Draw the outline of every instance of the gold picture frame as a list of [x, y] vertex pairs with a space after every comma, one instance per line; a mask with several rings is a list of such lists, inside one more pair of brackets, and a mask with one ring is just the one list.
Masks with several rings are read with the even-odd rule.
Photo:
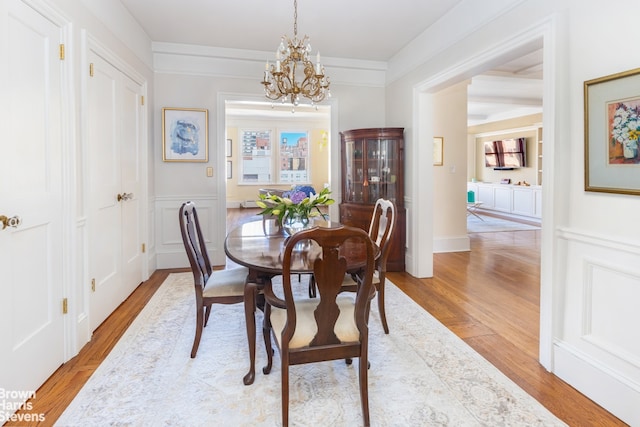
[[640, 195], [640, 68], [631, 70], [594, 79], [584, 82], [584, 125], [585, 139], [584, 143], [585, 157], [585, 191]]
[[184, 108], [176, 108], [166, 107], [162, 109], [162, 130], [163, 152], [163, 161], [168, 162], [208, 162], [208, 109]]
[[443, 166], [443, 151], [444, 137], [434, 137], [433, 144], [433, 166]]

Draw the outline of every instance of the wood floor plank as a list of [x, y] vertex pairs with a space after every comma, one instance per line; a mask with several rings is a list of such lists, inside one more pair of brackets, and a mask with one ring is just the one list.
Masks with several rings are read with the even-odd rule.
[[[434, 278], [418, 279], [405, 273], [392, 272], [387, 275], [399, 288], [512, 380], [570, 426], [626, 426], [621, 421], [554, 375], [546, 371], [538, 362], [540, 230], [490, 233], [471, 233], [471, 252], [434, 254]], [[95, 332], [91, 340], [78, 355], [58, 369], [37, 392], [37, 398], [30, 401], [32, 408], [29, 412], [46, 414], [46, 420], [38, 425], [49, 426], [59, 417], [170, 272], [183, 270], [158, 270], [127, 299]], [[231, 228], [259, 212], [254, 209], [230, 209], [227, 223]], [[36, 425], [32, 422], [14, 425]], [[390, 324], [391, 334], [394, 325]]]

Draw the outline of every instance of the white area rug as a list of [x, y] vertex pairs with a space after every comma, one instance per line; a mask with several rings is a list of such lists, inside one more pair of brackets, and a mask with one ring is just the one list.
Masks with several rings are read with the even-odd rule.
[[539, 230], [540, 227], [517, 222], [485, 215], [478, 214], [483, 219], [480, 219], [472, 215], [467, 216], [467, 231], [470, 233], [497, 232], [512, 231]]
[[[171, 274], [103, 363], [99, 367], [57, 422], [58, 426], [275, 426], [281, 425], [279, 356], [276, 351], [271, 375], [263, 375], [261, 369], [266, 360], [261, 334], [258, 332], [256, 381], [252, 386], [243, 386], [242, 379], [248, 368], [247, 345], [242, 305], [215, 306], [195, 360], [189, 357], [194, 335], [194, 297], [191, 273]], [[371, 316], [369, 389], [372, 426], [556, 426], [565, 425], [393, 285], [387, 284], [387, 314], [391, 332], [388, 336], [383, 333], [374, 301]], [[357, 360], [349, 367], [342, 360], [291, 367], [290, 425], [299, 426], [358, 426], [362, 424], [357, 375]], [[259, 332], [262, 318], [259, 313], [257, 319]], [[307, 290], [304, 277], [300, 288]]]

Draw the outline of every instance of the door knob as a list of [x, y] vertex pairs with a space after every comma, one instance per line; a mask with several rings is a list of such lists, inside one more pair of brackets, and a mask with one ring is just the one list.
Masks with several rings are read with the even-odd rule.
[[2, 224], [2, 230], [3, 230], [7, 227], [17, 228], [17, 226], [21, 223], [21, 219], [17, 216], [9, 217], [2, 215], [0, 215], [0, 221]]
[[120, 201], [125, 201], [129, 200], [133, 198], [133, 193], [123, 193], [117, 195], [117, 199], [120, 203]]

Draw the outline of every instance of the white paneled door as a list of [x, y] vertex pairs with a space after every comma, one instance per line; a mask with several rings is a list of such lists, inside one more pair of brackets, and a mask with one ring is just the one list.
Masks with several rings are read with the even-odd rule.
[[28, 397], [64, 362], [63, 279], [63, 172], [62, 79], [64, 64], [60, 58], [61, 28], [19, 0], [7, 0], [0, 7], [0, 83], [0, 119], [2, 134], [0, 143], [0, 259], [0, 390], [4, 394], [0, 400], [0, 425], [17, 409], [14, 405]]
[[89, 189], [88, 193], [90, 225], [89, 238], [89, 272], [92, 282], [92, 290], [90, 300], [90, 326], [93, 331], [129, 295], [142, 280], [142, 238], [141, 227], [142, 221], [140, 160], [142, 147], [143, 108], [141, 104], [142, 88], [108, 60], [91, 49], [89, 56], [91, 75], [87, 80], [88, 110], [87, 134], [88, 138]]

